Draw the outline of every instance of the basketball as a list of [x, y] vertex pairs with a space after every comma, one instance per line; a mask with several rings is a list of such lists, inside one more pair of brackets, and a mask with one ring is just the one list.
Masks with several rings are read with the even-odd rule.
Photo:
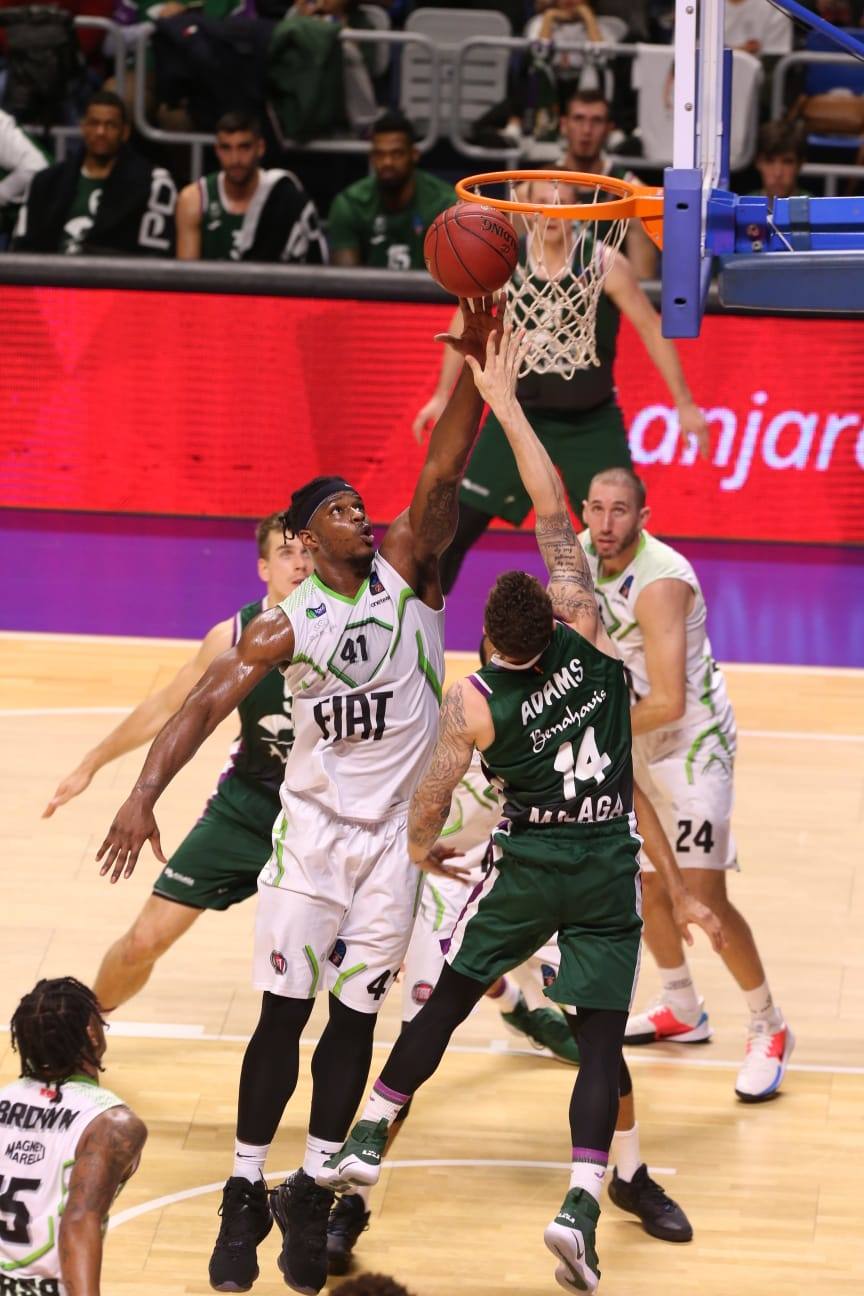
[[436, 217], [427, 231], [424, 242], [424, 260], [429, 273], [440, 286], [457, 297], [476, 298], [496, 292], [509, 280], [516, 266], [518, 257], [518, 239], [512, 224], [504, 213], [485, 205], [463, 202], [450, 207]]

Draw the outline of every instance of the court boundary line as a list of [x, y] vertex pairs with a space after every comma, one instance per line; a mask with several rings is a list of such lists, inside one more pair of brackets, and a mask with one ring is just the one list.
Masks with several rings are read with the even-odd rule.
[[[67, 707], [17, 708], [0, 708], [0, 718], [69, 716], [129, 714], [138, 703], [126, 706], [89, 706]], [[864, 742], [864, 733], [831, 733], [824, 731], [793, 731], [762, 729], [739, 729], [738, 736], [743, 738], [776, 739], [783, 741], [816, 741], [856, 743]]]
[[[248, 1043], [251, 1034], [228, 1033], [218, 1034], [206, 1032], [203, 1026], [197, 1024], [125, 1022], [111, 1022], [111, 1037], [161, 1042]], [[628, 1046], [627, 1051], [628, 1063], [712, 1070], [740, 1070], [741, 1059], [695, 1057], [667, 1053], [648, 1053], [652, 1047], [689, 1048], [693, 1046], [668, 1044], [655, 1046]], [[536, 1049], [512, 1047], [507, 1039], [492, 1039], [486, 1044], [448, 1044], [447, 1053], [471, 1056], [529, 1058], [551, 1061], [551, 1057]], [[787, 1065], [786, 1071], [807, 1074], [844, 1075], [864, 1075], [864, 1065], [853, 1065], [825, 1063], [791, 1063]], [[391, 1050], [396, 1040], [377, 1040], [373, 1040], [373, 1049], [378, 1051]], [[300, 1042], [301, 1046], [315, 1049], [320, 1038], [302, 1036]], [[0, 1022], [0, 1033], [8, 1033], [9, 1025]]]
[[[78, 633], [72, 632], [53, 632], [2, 630], [0, 634], [0, 643], [8, 640], [17, 641], [29, 639], [40, 641], [64, 640], [85, 643], [116, 643], [149, 646], [185, 646], [196, 647], [200, 645], [201, 638], [182, 638]], [[724, 670], [755, 673], [795, 673], [802, 672], [807, 674], [858, 677], [864, 676], [864, 668], [790, 664], [719, 662]], [[465, 658], [476, 664], [476, 654], [470, 650], [458, 650], [452, 649], [445, 652], [448, 658]]]
[[[571, 1170], [571, 1163], [566, 1162], [496, 1159], [486, 1158], [454, 1159], [421, 1159], [386, 1160], [383, 1164], [384, 1170], [407, 1169], [457, 1168], [490, 1168], [503, 1169], [510, 1168], [567, 1171]], [[111, 1231], [142, 1216], [178, 1203], [223, 1190], [224, 1180], [216, 1182], [178, 1191], [140, 1203], [110, 1217], [107, 1232]], [[671, 1167], [650, 1166], [649, 1174], [665, 1177], [676, 1176], [677, 1170]], [[294, 1173], [294, 1169], [265, 1173], [264, 1180], [282, 1180]], [[610, 1174], [611, 1166], [605, 1173]]]

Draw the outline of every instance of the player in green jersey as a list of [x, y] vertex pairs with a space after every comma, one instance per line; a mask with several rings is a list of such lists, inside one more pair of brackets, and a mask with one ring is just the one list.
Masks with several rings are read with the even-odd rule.
[[[523, 572], [501, 575], [485, 606], [485, 631], [495, 651], [488, 666], [452, 687], [442, 707], [439, 739], [409, 811], [409, 850], [416, 863], [426, 867], [449, 810], [452, 793], [477, 748], [502, 794], [504, 824], [493, 834], [486, 878], [472, 893], [451, 936], [445, 967], [426, 1005], [400, 1036], [346, 1144], [326, 1161], [318, 1181], [329, 1185], [375, 1183], [389, 1128], [418, 1087], [436, 1071], [453, 1031], [497, 977], [525, 960], [557, 930], [561, 961], [558, 976], [546, 992], [553, 1001], [570, 1006], [581, 1059], [570, 1108], [573, 1163], [569, 1190], [559, 1214], [546, 1230], [546, 1244], [559, 1259], [555, 1278], [569, 1291], [595, 1291], [600, 1276], [594, 1240], [600, 1195], [619, 1104], [620, 1050], [638, 968], [641, 932], [638, 834], [634, 812], [628, 692], [623, 668], [603, 630], [587, 561], [570, 522], [563, 485], [514, 396], [522, 347], [506, 332], [499, 351], [488, 345], [485, 368], [471, 364], [477, 386], [503, 426], [535, 510], [537, 540], [550, 575], [548, 592]], [[719, 947], [723, 935], [714, 914], [689, 894], [670, 856], [664, 870], [678, 926], [699, 923]]]
[[[333, 263], [338, 266], [364, 266], [395, 270], [420, 269], [424, 268], [423, 243], [426, 230], [438, 214], [456, 201], [453, 187], [418, 166], [419, 154], [412, 125], [402, 114], [390, 112], [380, 116], [373, 129], [370, 160], [373, 174], [354, 183], [335, 196], [328, 215], [328, 237]], [[459, 367], [457, 362], [453, 376], [455, 382]]]
[[[222, 776], [200, 819], [165, 865], [150, 895], [128, 931], [105, 953], [93, 989], [105, 1010], [115, 1009], [144, 987], [157, 961], [193, 924], [205, 909], [223, 910], [257, 893], [257, 877], [272, 851], [272, 826], [280, 810], [278, 793], [293, 736], [291, 696], [278, 672], [272, 671], [239, 703], [240, 732]], [[43, 814], [48, 818], [62, 805], [85, 790], [99, 768], [152, 740], [214, 659], [236, 642], [246, 625], [261, 611], [275, 605], [301, 584], [311, 572], [311, 559], [299, 540], [284, 537], [279, 514], [264, 518], [256, 527], [259, 578], [267, 584], [266, 596], [246, 605], [238, 613], [211, 628], [196, 653], [164, 688], [145, 700], [80, 761], [78, 767], [62, 780]]]

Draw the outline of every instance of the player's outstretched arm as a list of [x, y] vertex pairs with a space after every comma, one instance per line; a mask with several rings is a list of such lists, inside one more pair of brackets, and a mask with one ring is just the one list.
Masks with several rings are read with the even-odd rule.
[[144, 843], [149, 840], [156, 858], [165, 863], [153, 808], [158, 798], [177, 773], [191, 758], [206, 738], [270, 670], [291, 660], [294, 650], [294, 633], [290, 622], [279, 607], [258, 616], [249, 624], [236, 645], [216, 658], [154, 741], [132, 793], [118, 812], [97, 854], [103, 876], [111, 871], [111, 882], [131, 876]]
[[643, 839], [647, 853], [670, 897], [674, 919], [684, 941], [689, 945], [693, 945], [693, 938], [689, 931], [689, 924], [698, 925], [705, 931], [715, 951], [720, 952], [726, 943], [723, 927], [713, 911], [701, 902], [688, 890], [660, 821], [649, 799], [638, 785], [634, 783], [634, 804], [639, 832]]
[[[440, 854], [433, 853], [449, 814], [453, 792], [469, 767], [478, 738], [486, 738], [486, 745], [492, 736], [488, 707], [466, 680], [459, 680], [449, 689], [441, 706], [438, 738], [429, 764], [411, 800], [408, 821], [409, 855], [416, 864], [426, 871], [447, 876], [458, 876], [468, 871], [452, 864], [445, 865]], [[485, 723], [489, 730], [488, 736], [483, 733], [484, 718], [480, 707], [486, 710]]]
[[[454, 537], [458, 513], [458, 491], [476, 434], [482, 409], [482, 401], [469, 371], [464, 368], [430, 437], [426, 455], [409, 508], [395, 519], [382, 543], [381, 552], [426, 603], [438, 608], [442, 598], [438, 574], [438, 559]], [[483, 359], [488, 338], [501, 331], [501, 318], [495, 314], [495, 298], [489, 297], [474, 302], [460, 301], [464, 325], [460, 337], [447, 335], [446, 340], [465, 358]]]
[[600, 627], [599, 615], [590, 568], [570, 519], [563, 484], [548, 454], [531, 427], [516, 397], [516, 384], [526, 341], [505, 329], [497, 352], [494, 339], [489, 340], [484, 369], [471, 358], [467, 360], [479, 390], [501, 423], [514, 454], [522, 481], [533, 503], [536, 514], [535, 535], [550, 578], [548, 588], [555, 615], [573, 626], [589, 641], [596, 642]]
[[211, 628], [194, 657], [185, 663], [167, 685], [143, 701], [95, 747], [85, 755], [77, 767], [63, 779], [43, 812], [43, 818], [51, 817], [58, 808], [85, 790], [100, 769], [119, 757], [152, 740], [183, 702], [190, 690], [215, 658], [231, 646], [233, 619], [228, 619]]
[[695, 439], [701, 455], [707, 458], [710, 451], [710, 438], [704, 414], [694, 400], [685, 379], [674, 342], [662, 336], [660, 317], [642, 288], [631, 264], [621, 254], [617, 254], [605, 280], [604, 289], [615, 304], [635, 327], [652, 361], [664, 380], [677, 409], [681, 436], [688, 443], [691, 436]]
[[99, 1296], [105, 1218], [118, 1191], [136, 1169], [147, 1134], [146, 1126], [128, 1107], [119, 1106], [110, 1109], [92, 1121], [79, 1140], [58, 1235], [58, 1249], [65, 1296]]

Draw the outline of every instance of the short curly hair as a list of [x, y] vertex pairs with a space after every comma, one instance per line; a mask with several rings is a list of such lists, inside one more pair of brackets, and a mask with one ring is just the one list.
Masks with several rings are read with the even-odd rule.
[[393, 1278], [382, 1274], [364, 1273], [339, 1286], [338, 1291], [338, 1296], [412, 1296], [403, 1285]]
[[536, 578], [523, 571], [508, 571], [500, 575], [488, 597], [484, 613], [485, 631], [497, 651], [517, 662], [529, 660], [545, 649], [551, 639], [554, 628], [554, 620], [552, 604], [547, 592]]

